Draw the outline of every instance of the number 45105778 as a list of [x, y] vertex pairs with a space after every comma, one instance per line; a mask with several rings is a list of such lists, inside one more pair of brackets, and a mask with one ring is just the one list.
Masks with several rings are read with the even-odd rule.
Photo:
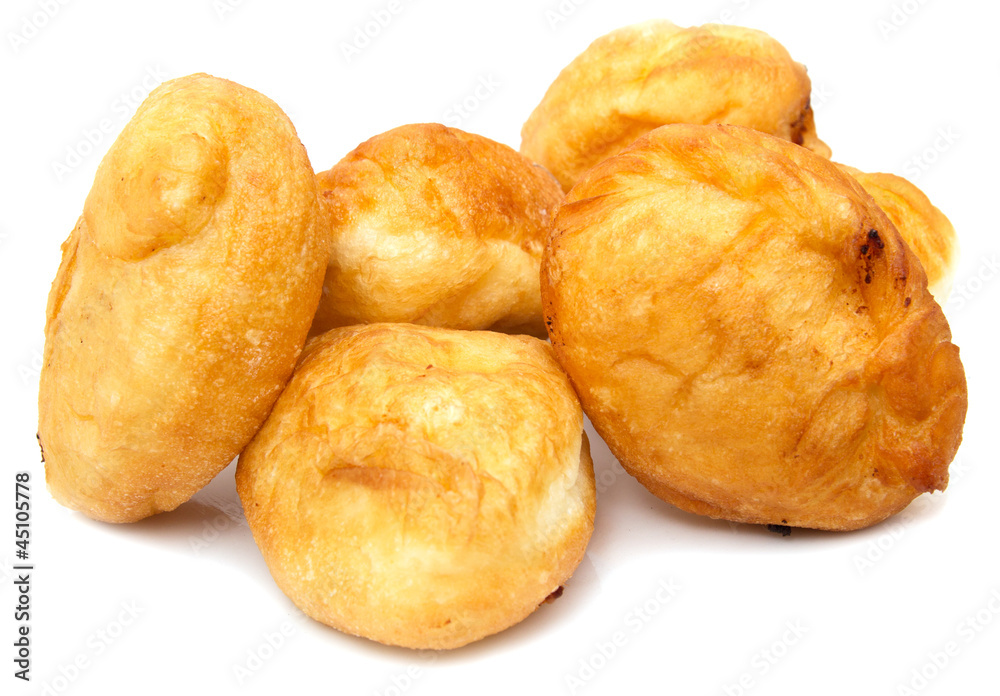
[[26, 472], [18, 472], [16, 476], [15, 504], [16, 514], [15, 534], [17, 550], [16, 555], [19, 560], [28, 560], [28, 546], [30, 539], [30, 474]]

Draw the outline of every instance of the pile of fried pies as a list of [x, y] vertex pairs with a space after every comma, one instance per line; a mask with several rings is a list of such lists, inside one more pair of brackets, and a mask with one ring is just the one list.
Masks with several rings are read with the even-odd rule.
[[654, 495], [684, 511], [735, 522], [833, 530], [859, 530], [899, 512], [920, 494], [944, 489], [962, 433], [968, 401], [963, 367], [942, 310], [957, 260], [957, 235], [948, 220], [914, 185], [893, 174], [869, 174], [836, 162], [816, 133], [806, 69], [761, 31], [720, 25], [686, 28], [654, 21], [619, 29], [598, 39], [560, 73], [524, 125], [520, 150], [441, 124], [408, 124], [370, 138], [327, 171], [316, 174], [290, 120], [274, 102], [247, 87], [201, 73], [169, 81], [151, 93], [105, 155], [70, 237], [48, 299], [38, 430], [49, 490], [58, 502], [97, 520], [124, 524], [176, 509], [239, 456], [235, 482], [252, 533], [277, 585], [305, 614], [342, 631], [391, 645], [437, 649], [456, 648], [515, 625], [560, 591], [582, 559], [593, 529], [596, 495], [584, 415], [623, 467]]

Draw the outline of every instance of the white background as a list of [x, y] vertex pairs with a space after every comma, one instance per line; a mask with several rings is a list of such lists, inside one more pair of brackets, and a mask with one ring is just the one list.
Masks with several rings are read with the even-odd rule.
[[[618, 0], [507, 2], [411, 0], [348, 62], [342, 50], [389, 0], [345, 3], [185, 0], [163, 3], [69, 1], [38, 2], [5, 0], [1, 11], [0, 296], [4, 307], [0, 367], [4, 474], [0, 535], [3, 583], [0, 595], [0, 692], [7, 694], [261, 693], [356, 694], [619, 694], [900, 694], [999, 693], [1000, 581], [997, 450], [998, 228], [998, 8], [996, 2], [897, 0], [717, 0], [707, 3]], [[719, 19], [766, 30], [811, 72], [818, 131], [838, 160], [864, 169], [909, 174], [956, 225], [963, 245], [956, 294], [946, 307], [969, 379], [969, 416], [948, 492], [920, 498], [903, 514], [871, 529], [847, 534], [796, 531], [789, 537], [681, 513], [653, 497], [623, 472], [596, 436], [593, 440], [600, 486], [596, 529], [585, 559], [560, 599], [499, 636], [437, 657], [369, 643], [304, 619], [274, 585], [241, 516], [230, 467], [181, 509], [127, 527], [96, 523], [56, 505], [46, 492], [34, 434], [45, 299], [59, 260], [59, 245], [75, 224], [100, 158], [154, 81], [202, 71], [236, 80], [273, 98], [292, 118], [317, 170], [327, 169], [362, 140], [403, 123], [440, 120], [518, 147], [520, 127], [559, 70], [595, 38], [620, 26], [658, 16], [689, 26]], [[18, 469], [33, 475], [32, 683], [13, 678], [13, 478]], [[473, 108], [463, 118], [451, 106], [468, 99]], [[946, 665], [938, 654], [953, 643]]]

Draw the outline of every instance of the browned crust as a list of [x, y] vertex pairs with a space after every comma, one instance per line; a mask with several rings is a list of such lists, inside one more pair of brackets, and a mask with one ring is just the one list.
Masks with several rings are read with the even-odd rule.
[[730, 520], [843, 530], [865, 527], [898, 511], [920, 493], [945, 488], [948, 467], [960, 443], [967, 402], [964, 372], [942, 311], [927, 291], [923, 268], [883, 212], [856, 182], [825, 160], [781, 140], [740, 127], [673, 125], [654, 130], [620, 155], [600, 164], [571, 192], [541, 264], [543, 302], [553, 348], [572, 381], [592, 422], [626, 469], [659, 496], [684, 509]]
[[312, 331], [314, 335], [333, 327], [382, 321], [414, 323], [470, 330], [487, 329], [544, 336], [537, 282], [541, 251], [563, 197], [559, 186], [549, 173], [510, 148], [487, 138], [438, 124], [414, 124], [396, 128], [365, 141], [330, 170], [317, 175], [321, 198], [330, 215], [333, 243], [320, 306]]
[[253, 436], [291, 373], [318, 301], [328, 242], [321, 226], [313, 170], [291, 124], [274, 102], [240, 85], [203, 74], [167, 82], [151, 94], [102, 160], [80, 221], [63, 247], [63, 258], [48, 300], [44, 360], [39, 389], [39, 438], [44, 444], [48, 488], [59, 502], [103, 522], [129, 522], [179, 506], [226, 466]]
[[956, 232], [950, 221], [928, 198], [919, 188], [904, 178], [888, 173], [867, 173], [845, 165], [837, 165], [859, 182], [891, 220], [904, 240], [920, 261], [927, 275], [929, 290], [940, 305], [945, 306], [948, 297], [958, 260], [958, 240]]
[[311, 340], [293, 377], [263, 428], [239, 460], [236, 483], [252, 531], [277, 585], [308, 615], [344, 632], [410, 648], [452, 649], [502, 630], [522, 620], [568, 579], [581, 560], [593, 529], [595, 494], [593, 470], [578, 400], [546, 343], [529, 337], [394, 324], [338, 328]]
[[762, 31], [718, 24], [681, 28], [666, 20], [655, 20], [621, 28], [597, 39], [559, 74], [522, 128], [521, 153], [549, 168], [567, 192], [590, 167], [618, 153], [640, 136], [662, 125], [673, 123], [711, 124], [722, 123], [747, 126], [799, 144], [827, 158], [831, 150], [817, 138], [810, 100], [811, 84], [804, 67], [792, 59], [782, 45]]

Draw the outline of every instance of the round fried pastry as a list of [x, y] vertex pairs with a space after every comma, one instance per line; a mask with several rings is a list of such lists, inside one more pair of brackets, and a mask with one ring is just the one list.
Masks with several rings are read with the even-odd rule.
[[266, 423], [239, 460], [236, 483], [252, 531], [277, 585], [308, 615], [340, 630], [384, 643], [414, 648], [455, 648], [499, 631], [524, 619], [568, 578], [581, 560], [593, 528], [595, 484], [579, 403], [548, 345], [538, 339], [487, 332], [469, 332], [402, 324], [374, 324], [336, 329], [311, 340], [294, 375]]
[[918, 494], [946, 487], [948, 467], [960, 443], [967, 403], [964, 371], [942, 311], [927, 290], [923, 268], [887, 218], [855, 180], [808, 150], [753, 130], [729, 126], [668, 125], [649, 133], [620, 155], [601, 163], [574, 188], [561, 210], [541, 267], [543, 300], [554, 351], [570, 377], [593, 424], [625, 468], [656, 495], [685, 510], [734, 521], [845, 530], [868, 526], [902, 509]]
[[363, 323], [402, 322], [469, 330], [485, 329], [545, 336], [537, 282], [542, 248], [563, 195], [557, 182], [544, 170], [508, 147], [481, 136], [436, 124], [414, 124], [397, 128], [367, 140], [331, 169], [318, 175], [322, 201], [331, 214], [333, 243], [322, 299], [312, 331], [313, 335], [334, 327]]
[[603, 159], [617, 154], [643, 134], [659, 126], [672, 123], [712, 124], [725, 123], [750, 127], [795, 142], [829, 158], [830, 149], [816, 137], [810, 98], [811, 84], [804, 67], [792, 60], [782, 45], [762, 31], [718, 24], [683, 28], [663, 19], [623, 27], [597, 39], [559, 74], [522, 128], [522, 154], [550, 169], [567, 192], [584, 173]]
[[179, 506], [223, 469], [253, 437], [292, 372], [318, 302], [328, 249], [312, 167], [291, 123], [275, 103], [251, 89], [207, 75], [193, 75], [164, 83], [145, 100], [100, 164], [81, 218], [63, 246], [63, 258], [49, 296], [39, 396], [39, 430], [49, 490], [59, 502], [100, 521], [128, 522]]

